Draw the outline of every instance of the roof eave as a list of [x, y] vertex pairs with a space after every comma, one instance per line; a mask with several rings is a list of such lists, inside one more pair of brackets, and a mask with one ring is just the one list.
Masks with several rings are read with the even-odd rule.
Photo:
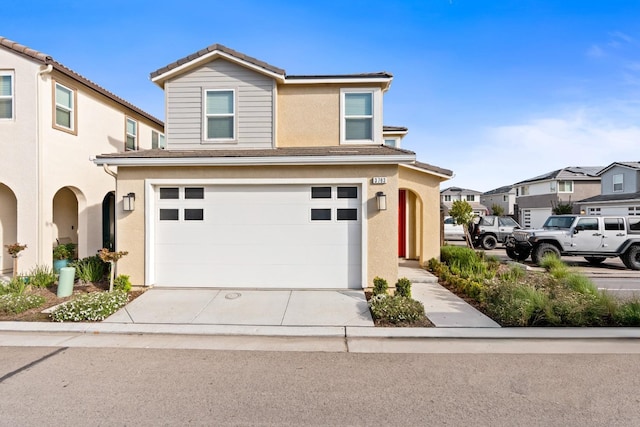
[[285, 81], [285, 76], [284, 72], [278, 73], [272, 71], [219, 50], [214, 50], [178, 66], [156, 76], [151, 77], [151, 81], [164, 89], [164, 84], [167, 80], [188, 70], [196, 67], [201, 64], [208, 62], [220, 57], [247, 68], [270, 77], [281, 83]]
[[243, 166], [266, 165], [338, 165], [369, 164], [403, 164], [415, 161], [415, 155], [378, 155], [346, 156], [285, 156], [263, 157], [175, 157], [171, 158], [163, 157], [147, 158], [125, 157], [98, 157], [92, 161], [98, 166], [106, 165], [127, 167], [144, 166]]

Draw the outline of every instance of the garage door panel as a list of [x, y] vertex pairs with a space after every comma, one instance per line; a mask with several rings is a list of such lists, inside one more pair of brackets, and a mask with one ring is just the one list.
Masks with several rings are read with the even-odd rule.
[[[334, 186], [334, 199], [311, 199], [311, 187], [307, 185], [229, 186], [206, 186], [204, 200], [158, 200], [158, 209], [181, 209], [178, 221], [155, 221], [155, 252], [154, 257], [156, 285], [178, 286], [334, 288], [361, 287], [362, 265], [360, 199], [336, 199]], [[202, 221], [184, 221], [184, 208], [203, 209], [204, 215]], [[330, 221], [311, 221], [311, 209], [331, 209]], [[338, 209], [356, 209], [356, 220], [337, 221]]]

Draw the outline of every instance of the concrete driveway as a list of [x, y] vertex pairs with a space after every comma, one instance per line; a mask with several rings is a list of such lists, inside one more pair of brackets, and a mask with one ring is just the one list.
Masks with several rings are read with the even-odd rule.
[[152, 288], [103, 322], [108, 323], [186, 324], [237, 325], [288, 326], [374, 326], [363, 290], [264, 290], [250, 289]]

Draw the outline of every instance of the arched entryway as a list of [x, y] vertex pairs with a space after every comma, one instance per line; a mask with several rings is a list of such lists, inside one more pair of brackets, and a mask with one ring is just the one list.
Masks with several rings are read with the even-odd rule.
[[115, 248], [115, 192], [109, 192], [104, 198], [102, 204], [102, 247], [113, 251]]
[[78, 245], [78, 200], [75, 193], [69, 187], [65, 187], [58, 190], [53, 199], [53, 242], [58, 244], [73, 243]]
[[398, 211], [398, 257], [408, 259], [419, 259], [422, 249], [420, 236], [422, 232], [421, 228], [422, 222], [422, 201], [418, 194], [408, 189], [400, 189], [398, 198], [399, 202]]
[[0, 251], [0, 274], [11, 274], [13, 267], [13, 260], [6, 251], [5, 245], [11, 244], [17, 242], [17, 200], [13, 191], [4, 184], [0, 183]]

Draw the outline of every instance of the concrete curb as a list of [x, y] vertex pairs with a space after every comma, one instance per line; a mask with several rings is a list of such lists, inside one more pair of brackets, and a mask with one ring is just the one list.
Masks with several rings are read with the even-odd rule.
[[298, 337], [321, 338], [333, 337], [369, 339], [397, 338], [402, 339], [529, 339], [536, 340], [559, 339], [640, 339], [640, 328], [399, 328], [324, 326], [320, 327], [308, 326], [269, 326], [247, 325], [143, 324], [107, 323], [61, 323], [39, 322], [0, 322], [0, 333], [56, 333], [79, 334], [146, 335], [251, 336], [270, 337]]

